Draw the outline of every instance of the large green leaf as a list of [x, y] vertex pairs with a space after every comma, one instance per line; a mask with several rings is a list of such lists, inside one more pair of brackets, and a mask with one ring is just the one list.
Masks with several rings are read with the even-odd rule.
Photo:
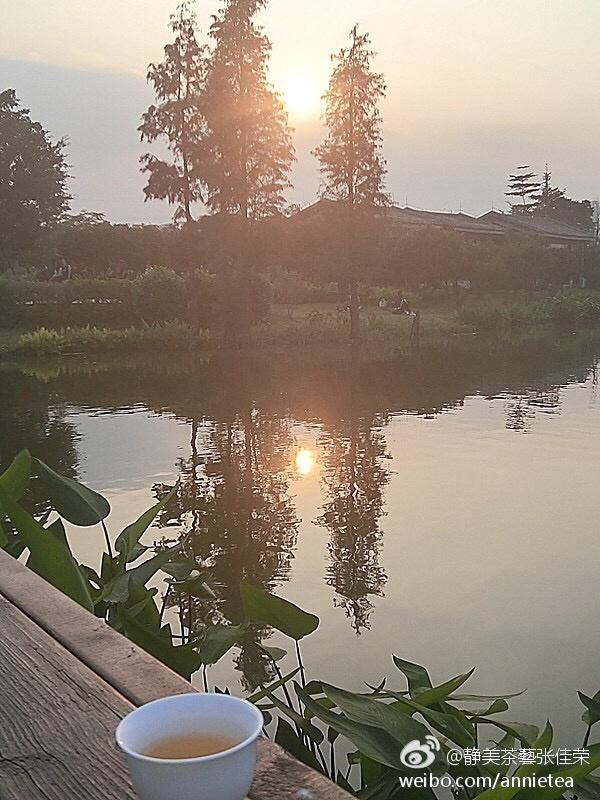
[[133, 618], [126, 610], [123, 615], [123, 627], [126, 635], [139, 646], [182, 676], [189, 680], [194, 672], [198, 670], [201, 665], [201, 657], [190, 644], [173, 646], [171, 638], [143, 625], [134, 616]]
[[242, 583], [240, 587], [241, 598], [246, 619], [271, 626], [297, 641], [312, 633], [319, 626], [319, 618], [315, 615], [307, 612], [290, 602], [246, 583]]
[[210, 665], [217, 663], [246, 633], [246, 626], [242, 625], [238, 626], [218, 624], [215, 624], [208, 627], [207, 631], [198, 648], [202, 659], [203, 664]]
[[93, 604], [87, 583], [64, 538], [45, 529], [23, 509], [0, 486], [0, 503], [21, 537], [22, 541], [30, 552], [28, 566], [47, 581], [87, 609], [93, 612]]
[[534, 774], [538, 777], [551, 774], [554, 780], [552, 786], [538, 786], [521, 789], [517, 787], [499, 787], [489, 790], [478, 796], [478, 800], [509, 800], [514, 797], [518, 800], [557, 800], [563, 796], [566, 790], [564, 785], [556, 786], [556, 778], [572, 779], [575, 785], [575, 789], [570, 791], [576, 796], [580, 796], [577, 787], [580, 780], [585, 783], [587, 776], [594, 770], [600, 767], [600, 744], [589, 746], [589, 762], [571, 766], [561, 769], [552, 764], [543, 766], [535, 765], [528, 765], [527, 773], [522, 766], [515, 773], [515, 777]]
[[326, 709], [294, 682], [294, 687], [298, 697], [304, 705], [312, 714], [332, 728], [348, 738], [363, 754], [381, 763], [398, 770], [405, 770], [399, 758], [400, 754], [397, 740], [383, 729], [351, 720], [343, 714], [338, 714]]
[[437, 686], [430, 688], [412, 692], [414, 698], [420, 705], [427, 706], [432, 706], [448, 698], [452, 693], [466, 682], [474, 672], [474, 668], [466, 673], [457, 676]]
[[[499, 786], [485, 791], [477, 796], [477, 800], [510, 800], [520, 792], [519, 781], [513, 781], [510, 786]], [[552, 743], [553, 737], [553, 729], [548, 721], [541, 734], [531, 747], [535, 750], [549, 748]], [[521, 778], [529, 777], [537, 773], [540, 769], [539, 765], [527, 763], [520, 766], [511, 777], [514, 778]]]
[[450, 696], [448, 700], [452, 702], [456, 701], [467, 702], [492, 701], [497, 700], [506, 700], [518, 697], [524, 694], [526, 690], [522, 690], [522, 691], [514, 693], [494, 695], [459, 694]]
[[15, 457], [9, 466], [0, 476], [0, 486], [14, 501], [19, 501], [25, 492], [30, 478], [31, 466], [31, 457], [28, 450], [21, 450]]
[[423, 690], [432, 688], [432, 683], [429, 675], [426, 669], [420, 665], [401, 659], [394, 655], [393, 660], [396, 667], [406, 676], [408, 683], [408, 687], [411, 695]]
[[0, 508], [0, 549], [4, 549], [8, 546], [10, 541], [9, 536], [7, 532], [3, 523], [2, 516], [3, 513]]
[[320, 728], [312, 724], [311, 720], [298, 712], [292, 707], [278, 698], [275, 694], [269, 694], [268, 697], [271, 702], [280, 712], [286, 716], [300, 729], [309, 737], [309, 739], [317, 744], [321, 744], [324, 738], [324, 735]]
[[510, 707], [506, 700], [502, 699], [497, 699], [485, 706], [472, 709], [456, 709], [462, 714], [468, 717], [477, 716], [488, 716], [492, 714], [505, 712]]
[[119, 574], [106, 584], [103, 594], [103, 600], [110, 603], [125, 603], [130, 596], [131, 586], [143, 586], [165, 565], [170, 561], [172, 557], [181, 547], [183, 542], [163, 551], [134, 568]]
[[176, 487], [159, 502], [147, 510], [135, 521], [129, 525], [120, 533], [115, 542], [115, 547], [119, 555], [119, 563], [122, 565], [135, 560], [147, 549], [139, 544], [140, 539], [150, 526], [160, 512], [168, 503], [172, 499], [177, 487]]
[[581, 800], [600, 800], [600, 777], [592, 775], [588, 775], [588, 776], [577, 781], [577, 797]]
[[195, 560], [183, 558], [165, 565], [163, 569], [169, 576], [173, 577], [176, 581], [181, 582], [185, 581], [189, 579], [193, 579], [194, 575], [198, 570], [198, 567]]
[[447, 738], [461, 747], [473, 747], [475, 743], [475, 728], [466, 718], [461, 718], [460, 713], [448, 706], [445, 707], [452, 713], [448, 713], [420, 705], [417, 701], [411, 701], [403, 698], [393, 707], [401, 713], [407, 713], [405, 707], [407, 702], [411, 709], [410, 714], [418, 713], [437, 731]]
[[[417, 694], [414, 701], [402, 693], [394, 692], [390, 690], [384, 690], [380, 696], [394, 698], [396, 702], [390, 705], [395, 711], [411, 716], [418, 713], [440, 733], [462, 747], [473, 747], [475, 730], [471, 722], [456, 709], [446, 703], [436, 704], [437, 707], [433, 709], [422, 704], [420, 699], [427, 693]], [[435, 699], [435, 695], [430, 695], [429, 700]]]
[[155, 588], [148, 588], [144, 586], [133, 584], [129, 584], [130, 594], [126, 604], [126, 613], [136, 618], [139, 623], [150, 629], [159, 631], [161, 623], [160, 614], [154, 598], [159, 591]]
[[[405, 714], [397, 707], [323, 683], [323, 690], [329, 699], [336, 704], [348, 719], [382, 729], [392, 736], [396, 742], [399, 751], [407, 744], [414, 740], [426, 741], [425, 738], [430, 732], [427, 727], [409, 715]], [[434, 763], [430, 768], [445, 771], [446, 763], [441, 750], [437, 755]], [[473, 738], [468, 745], [473, 746]], [[466, 734], [465, 730], [461, 728], [462, 734]], [[438, 713], [439, 718], [445, 716]]]
[[34, 470], [43, 485], [48, 499], [54, 508], [63, 518], [77, 526], [89, 526], [97, 524], [107, 517], [110, 512], [110, 505], [104, 497], [75, 480], [61, 475], [56, 472], [38, 459], [34, 458], [32, 462]]
[[[31, 456], [27, 450], [22, 450], [15, 457], [8, 468], [0, 476], [0, 486], [14, 501], [19, 501], [23, 495], [29, 482], [31, 467]], [[24, 547], [18, 534], [14, 534], [7, 530], [3, 520], [5, 515], [0, 504], [0, 549], [4, 549], [12, 555], [18, 558]]]
[[178, 582], [172, 584], [178, 591], [196, 598], [206, 600], [214, 600], [217, 596], [208, 583], [208, 579], [211, 575], [206, 571], [193, 570], [190, 577], [186, 580]]
[[587, 709], [581, 718], [590, 726], [594, 724], [600, 720], [600, 692], [597, 692], [592, 698], [579, 691], [578, 690], [578, 697]]
[[511, 722], [503, 720], [491, 719], [485, 717], [475, 716], [471, 718], [471, 722], [476, 723], [486, 723], [491, 724], [511, 735], [521, 742], [524, 747], [531, 747], [533, 743], [539, 735], [539, 729], [535, 725], [517, 722]]
[[[558, 776], [564, 779], [571, 778], [576, 785], [578, 781], [586, 778], [589, 774], [600, 766], [600, 744], [589, 746], [589, 762], [570, 766], [559, 770], [555, 765], [546, 765], [537, 771], [536, 775], [551, 774], [555, 780]], [[529, 788], [521, 790], [516, 796], [517, 800], [558, 800], [565, 792], [564, 784], [563, 786], [553, 786]], [[576, 788], [573, 793], [577, 796]]]
[[259, 645], [261, 650], [268, 655], [271, 660], [276, 663], [276, 662], [280, 661], [288, 655], [287, 651], [281, 648], [273, 646], [263, 645]]
[[291, 672], [280, 679], [262, 688], [247, 698], [249, 702], [256, 703], [268, 696], [287, 683], [300, 672], [300, 668], [298, 667]]

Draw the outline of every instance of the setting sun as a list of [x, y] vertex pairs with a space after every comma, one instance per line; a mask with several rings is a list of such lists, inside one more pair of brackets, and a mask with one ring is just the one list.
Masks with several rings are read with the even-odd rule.
[[320, 112], [322, 90], [315, 81], [303, 75], [294, 75], [284, 81], [282, 91], [283, 99], [289, 113], [293, 115], [307, 116], [310, 115], [316, 115]]

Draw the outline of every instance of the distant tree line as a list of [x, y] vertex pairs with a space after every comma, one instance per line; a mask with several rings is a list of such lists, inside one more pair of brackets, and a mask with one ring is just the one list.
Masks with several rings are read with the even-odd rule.
[[[64, 141], [56, 141], [20, 106], [12, 89], [0, 94], [0, 270], [35, 267], [35, 277], [52, 278], [58, 256], [70, 265], [75, 277], [94, 276], [134, 278], [150, 266], [161, 265], [192, 276], [198, 269], [212, 275], [228, 305], [231, 321], [243, 331], [255, 315], [250, 305], [258, 273], [274, 275], [285, 269], [313, 284], [337, 282], [348, 298], [354, 335], [358, 335], [359, 283], [412, 287], [456, 286], [460, 279], [488, 287], [553, 286], [583, 278], [596, 283], [598, 255], [594, 249], [576, 253], [548, 249], [541, 240], [523, 236], [504, 236], [502, 243], [469, 240], [457, 234], [433, 228], [422, 231], [401, 231], [385, 225], [376, 209], [390, 202], [385, 190], [386, 165], [382, 155], [382, 127], [379, 105], [385, 94], [384, 77], [372, 69], [373, 54], [368, 35], [352, 28], [348, 45], [334, 54], [325, 111], [326, 137], [314, 152], [321, 170], [320, 198], [333, 201], [321, 217], [298, 215], [284, 202], [295, 152], [285, 106], [267, 78], [271, 44], [255, 18], [268, 0], [223, 0], [202, 42], [192, 3], [183, 1], [171, 19], [172, 41], [165, 46], [163, 61], [149, 66], [147, 75], [156, 99], [143, 115], [138, 133], [150, 145], [162, 143], [162, 150], [143, 154], [141, 168], [146, 177], [145, 198], [165, 200], [175, 207], [173, 223], [167, 226], [112, 224], [95, 211], [69, 215], [68, 174]], [[590, 202], [572, 200], [554, 184], [547, 166], [542, 179], [526, 164], [510, 175], [507, 194], [513, 214], [551, 217], [589, 228], [593, 211]]]

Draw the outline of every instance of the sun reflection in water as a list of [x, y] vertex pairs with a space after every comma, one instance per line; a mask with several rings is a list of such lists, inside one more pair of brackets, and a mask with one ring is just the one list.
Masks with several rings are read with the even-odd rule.
[[301, 476], [308, 476], [313, 471], [316, 462], [315, 453], [310, 449], [302, 447], [297, 452], [295, 458], [295, 464], [297, 472]]

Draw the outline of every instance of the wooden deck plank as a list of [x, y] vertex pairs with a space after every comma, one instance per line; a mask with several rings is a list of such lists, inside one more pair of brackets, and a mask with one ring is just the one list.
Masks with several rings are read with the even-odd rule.
[[132, 707], [128, 702], [5, 598], [0, 596], [0, 705], [2, 716], [0, 727], [0, 797], [4, 800], [131, 800], [135, 797], [119, 754], [113, 742], [113, 731], [118, 722]]
[[[169, 695], [189, 692], [192, 688], [189, 683], [51, 586], [37, 575], [0, 549], [0, 593], [84, 664], [135, 706]], [[316, 772], [285, 753], [281, 747], [266, 739], [259, 741], [259, 757], [256, 776], [250, 794], [251, 800], [348, 800], [350, 795]]]

